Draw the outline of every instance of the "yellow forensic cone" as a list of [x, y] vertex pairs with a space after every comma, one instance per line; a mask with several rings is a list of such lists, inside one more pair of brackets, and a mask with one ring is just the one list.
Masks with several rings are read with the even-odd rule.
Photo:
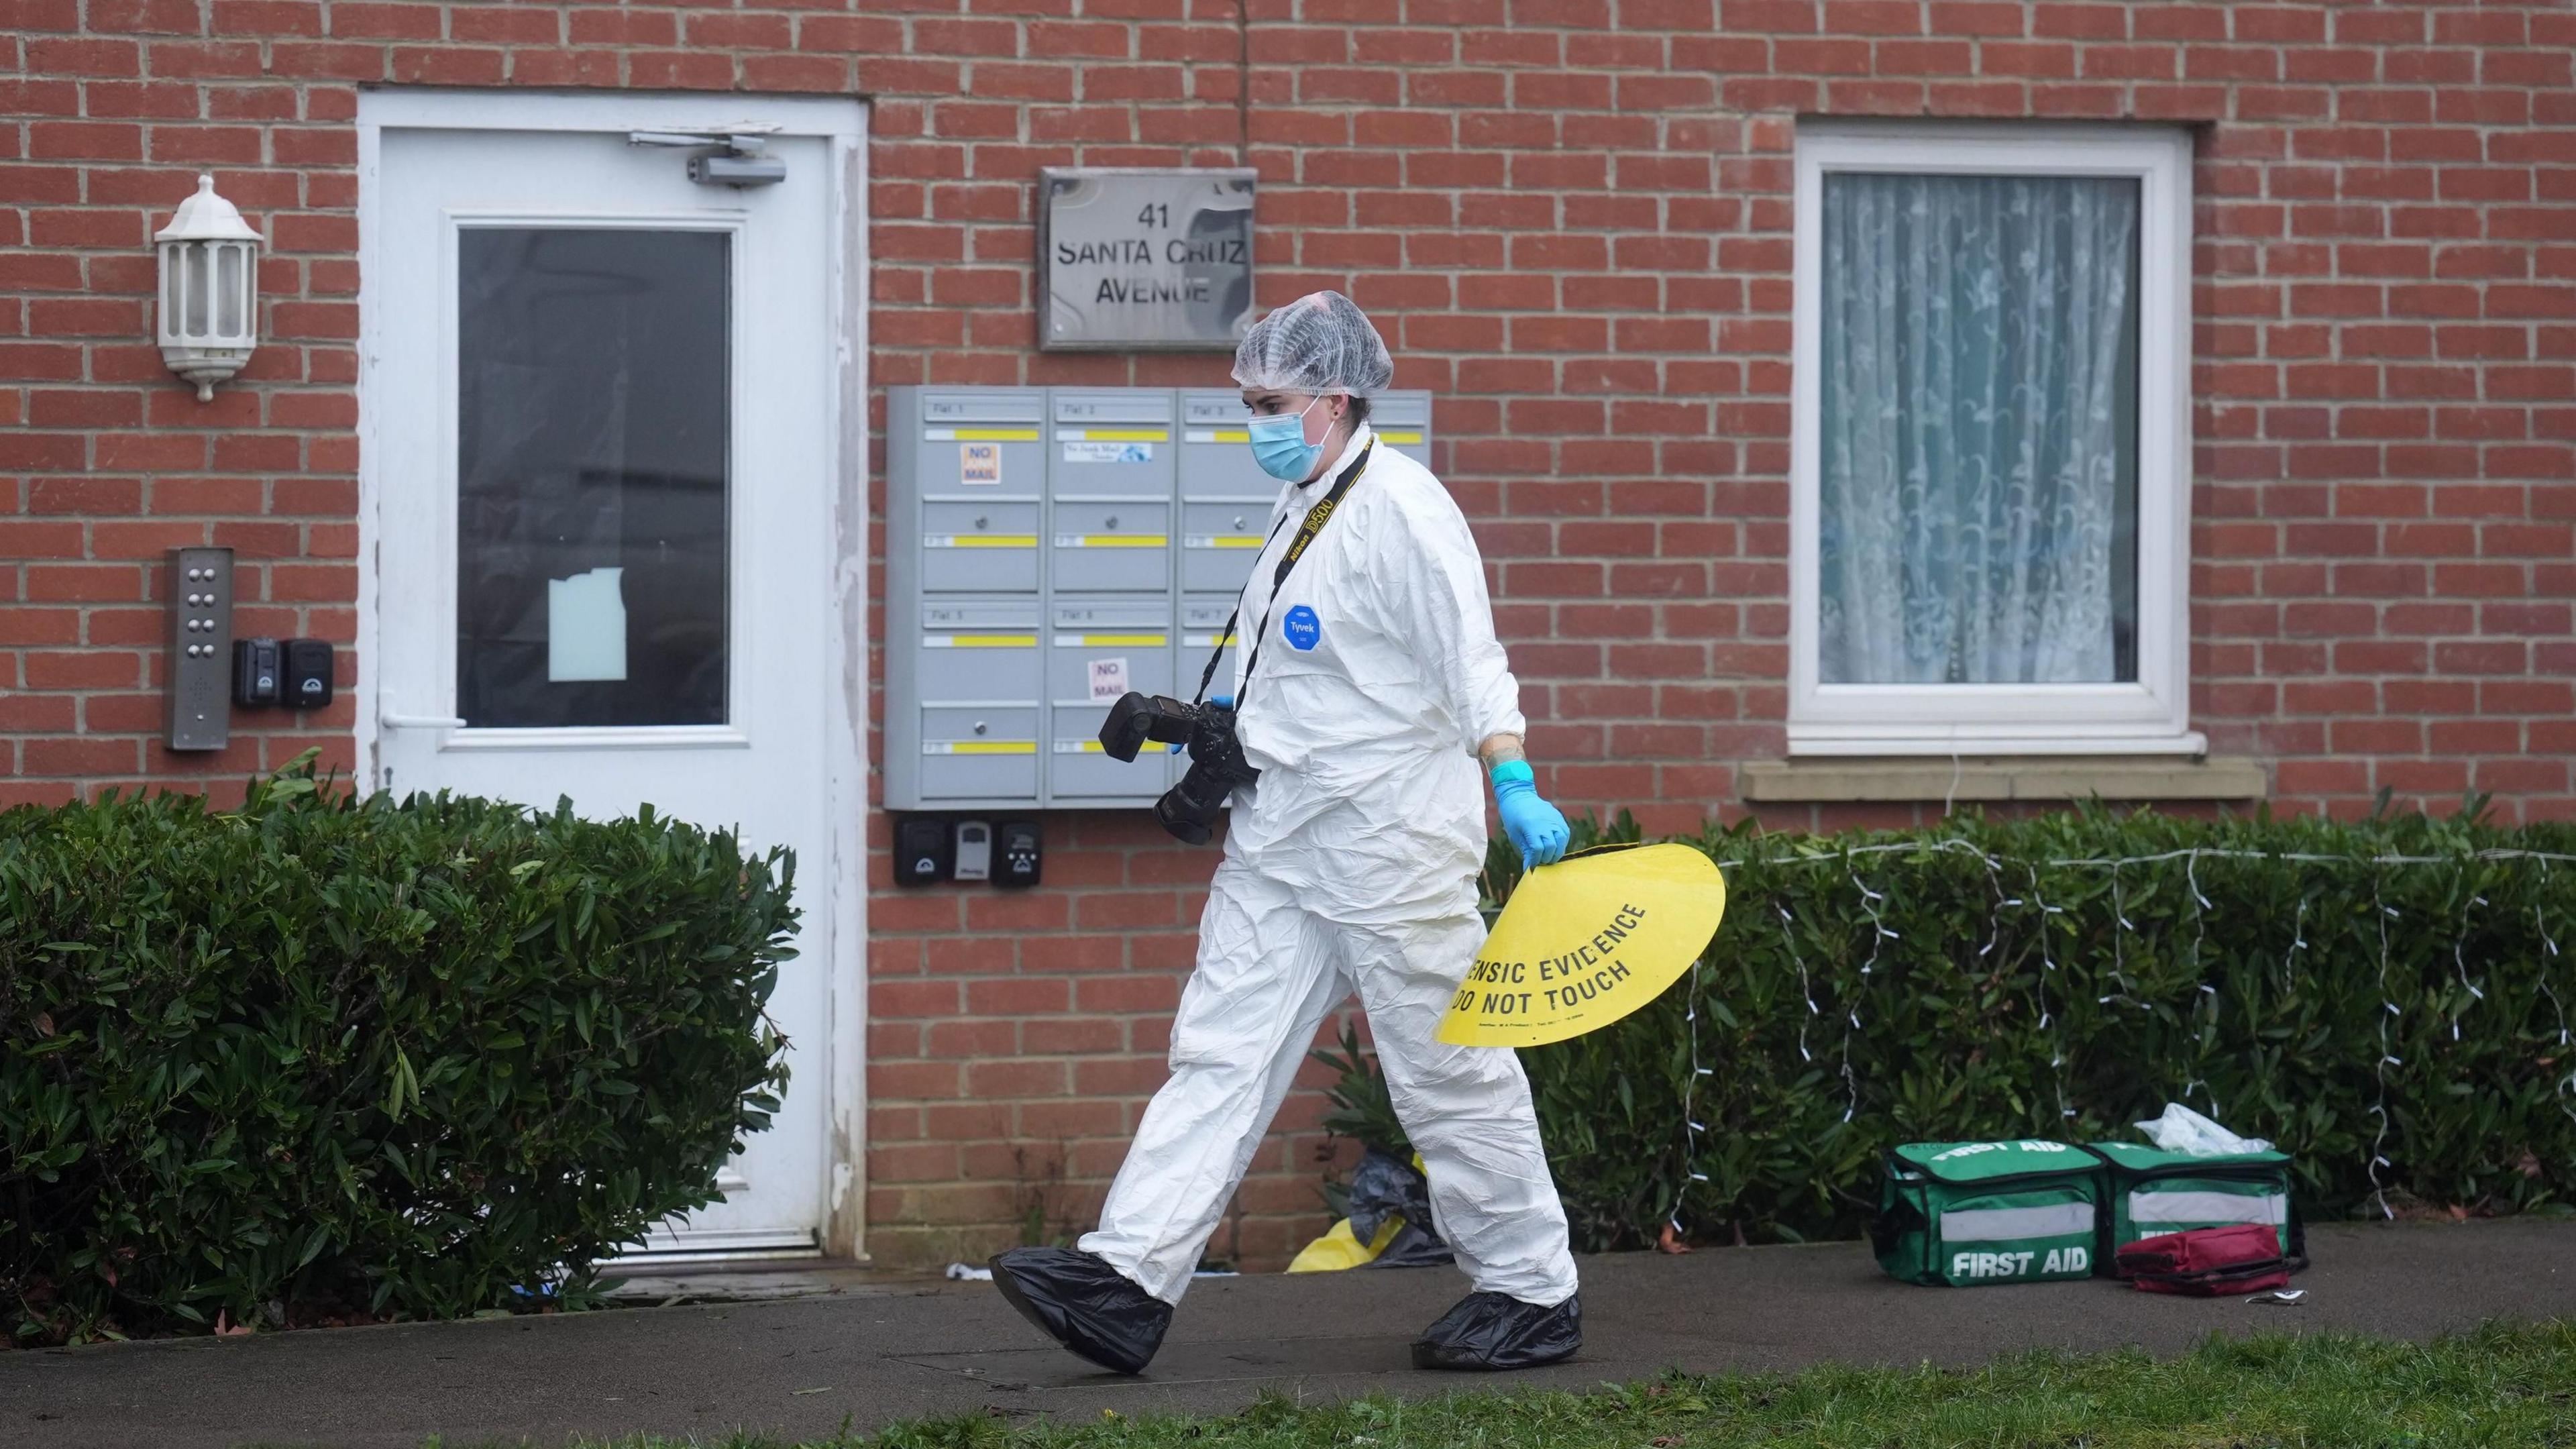
[[1687, 970], [1712, 938], [1724, 911], [1725, 889], [1719, 870], [1706, 855], [1683, 844], [1599, 847], [1527, 873], [1511, 896], [1436, 1035], [1439, 1041], [1456, 1045], [1531, 1046], [1567, 1039], [1609, 1024], [1652, 1001]]

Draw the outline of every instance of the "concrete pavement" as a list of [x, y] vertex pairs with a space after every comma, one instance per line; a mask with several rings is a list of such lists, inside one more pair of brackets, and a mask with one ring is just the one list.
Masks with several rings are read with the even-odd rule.
[[2033, 1346], [2178, 1352], [2211, 1331], [2343, 1329], [2418, 1340], [2493, 1318], [2576, 1315], [2576, 1222], [2509, 1221], [2445, 1225], [2328, 1226], [2312, 1229], [2307, 1302], [2295, 1308], [2144, 1295], [2106, 1282], [1951, 1290], [1902, 1286], [1881, 1276], [1861, 1243], [1618, 1256], [1583, 1263], [1587, 1348], [1577, 1362], [1534, 1373], [1468, 1381], [1410, 1370], [1407, 1343], [1465, 1289], [1447, 1268], [1200, 1280], [1149, 1375], [1133, 1381], [1099, 1373], [1038, 1339], [987, 1284], [928, 1284], [760, 1302], [98, 1346], [73, 1350], [0, 1352], [0, 1446], [328, 1445], [336, 1449], [414, 1449], [435, 1433], [451, 1446], [644, 1433], [711, 1436], [740, 1427], [822, 1438], [847, 1419], [862, 1430], [901, 1418], [983, 1412], [1007, 1415], [1233, 1411], [1267, 1388], [1312, 1397], [1512, 1385], [1583, 1386], [1662, 1370], [1788, 1370], [1819, 1362], [1967, 1365]]

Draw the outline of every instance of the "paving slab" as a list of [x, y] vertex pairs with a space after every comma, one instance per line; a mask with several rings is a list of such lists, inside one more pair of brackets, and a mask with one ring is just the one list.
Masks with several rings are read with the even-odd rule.
[[1596, 1257], [1582, 1262], [1587, 1349], [1570, 1364], [1496, 1379], [1422, 1373], [1409, 1368], [1408, 1342], [1465, 1290], [1452, 1269], [1202, 1279], [1195, 1283], [1152, 1370], [1136, 1380], [1101, 1373], [1043, 1342], [986, 1283], [875, 1284], [793, 1298], [569, 1315], [0, 1352], [0, 1446], [314, 1445], [342, 1449], [415, 1449], [434, 1434], [452, 1446], [650, 1433], [712, 1437], [739, 1428], [813, 1438], [919, 1416], [1231, 1412], [1266, 1390], [1308, 1399], [1522, 1385], [1578, 1388], [1662, 1371], [1791, 1370], [1818, 1363], [1970, 1365], [2032, 1346], [2178, 1353], [2212, 1332], [2345, 1330], [2420, 1340], [2494, 1319], [2576, 1316], [2576, 1223], [2526, 1221], [2314, 1227], [2299, 1307], [2143, 1295], [2110, 1282], [1941, 1289], [1895, 1284], [1856, 1243]]

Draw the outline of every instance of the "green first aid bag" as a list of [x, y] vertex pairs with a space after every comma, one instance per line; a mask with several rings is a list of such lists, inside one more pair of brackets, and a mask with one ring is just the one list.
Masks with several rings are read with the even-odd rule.
[[2093, 1275], [2103, 1162], [2082, 1148], [2054, 1141], [2017, 1141], [1904, 1144], [1888, 1151], [1879, 1213], [1872, 1227], [1873, 1246], [1885, 1271], [1909, 1283], [1959, 1286], [2082, 1279]]
[[2198, 1228], [2247, 1223], [2273, 1227], [2285, 1255], [2294, 1255], [2296, 1234], [2289, 1204], [2289, 1156], [2276, 1152], [2192, 1156], [2141, 1144], [2105, 1142], [2092, 1144], [2089, 1150], [2106, 1165], [2110, 1255], [2140, 1239]]

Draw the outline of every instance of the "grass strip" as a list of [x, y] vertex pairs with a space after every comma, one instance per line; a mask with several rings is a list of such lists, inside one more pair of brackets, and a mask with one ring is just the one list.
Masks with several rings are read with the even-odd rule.
[[[2016, 1355], [1973, 1370], [1818, 1367], [1791, 1375], [1683, 1374], [1580, 1392], [1514, 1390], [1501, 1383], [1410, 1402], [1383, 1395], [1337, 1403], [1299, 1404], [1273, 1394], [1228, 1417], [1106, 1415], [1075, 1422], [976, 1416], [910, 1423], [791, 1446], [795, 1449], [1206, 1449], [1667, 1449], [1732, 1446], [1784, 1449], [2458, 1449], [2568, 1449], [2576, 1444], [2576, 1321], [2492, 1325], [2423, 1345], [2333, 1333], [2213, 1337], [2182, 1357], [2160, 1361], [2139, 1350], [2083, 1355], [2048, 1350]], [[582, 1441], [581, 1449], [792, 1449], [786, 1441], [739, 1434], [728, 1438]]]

